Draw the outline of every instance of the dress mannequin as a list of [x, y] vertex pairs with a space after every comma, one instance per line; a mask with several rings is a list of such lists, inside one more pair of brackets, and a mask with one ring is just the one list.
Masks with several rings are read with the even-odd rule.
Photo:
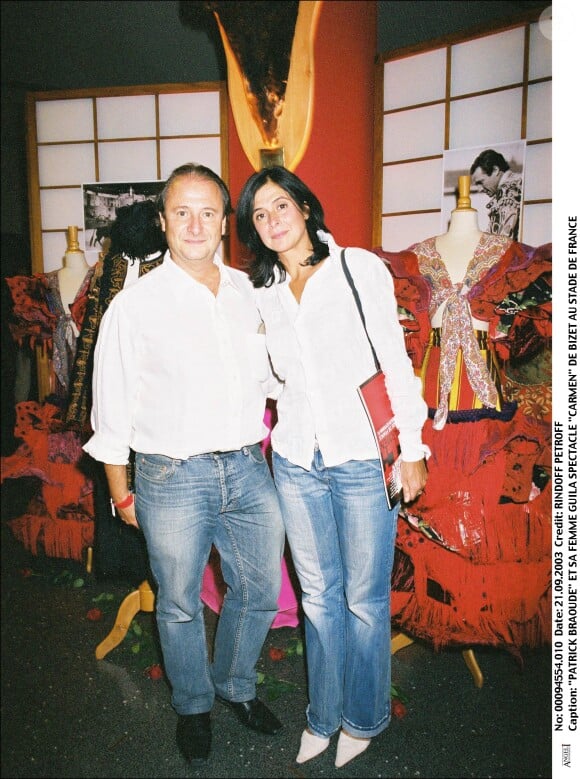
[[89, 266], [77, 240], [77, 227], [68, 227], [67, 232], [67, 248], [62, 269], [26, 276], [15, 276], [6, 279], [13, 303], [11, 330], [14, 339], [20, 344], [26, 341], [37, 350], [38, 382], [38, 395], [41, 402], [49, 395], [54, 395], [59, 405], [65, 405], [68, 391], [69, 375], [74, 359], [77, 338], [84, 311], [84, 307], [95, 268]]
[[550, 387], [538, 382], [513, 394], [505, 378], [512, 363], [523, 368], [551, 345], [551, 245], [533, 247], [480, 230], [469, 197], [469, 176], [459, 178], [459, 199], [446, 234], [427, 238], [401, 252], [375, 251], [391, 268], [409, 355], [422, 382], [430, 419], [423, 428], [423, 439], [431, 451], [428, 482], [422, 495], [409, 505], [398, 524], [392, 590], [392, 620], [406, 635], [431, 641], [437, 649], [446, 646], [467, 647], [483, 645], [502, 647], [520, 658], [523, 647], [541, 646], [551, 640], [551, 402]]
[[[58, 270], [58, 278], [60, 294], [65, 312], [70, 313], [70, 305], [74, 302], [90, 268], [78, 242], [78, 228], [70, 225], [67, 229], [67, 249], [63, 258], [63, 267]], [[72, 325], [76, 338], [80, 334], [73, 320]]]
[[26, 277], [12, 277], [8, 282], [14, 303], [14, 338], [28, 341], [36, 349], [39, 402], [28, 400], [17, 403], [15, 436], [23, 441], [10, 462], [3, 462], [3, 473], [12, 478], [33, 474], [39, 478], [39, 493], [33, 496], [24, 514], [12, 520], [11, 529], [15, 536], [33, 554], [38, 554], [40, 546], [47, 557], [70, 558], [81, 562], [86, 549], [88, 554], [93, 542], [93, 484], [83, 467], [79, 467], [83, 454], [80, 437], [76, 431], [63, 430], [62, 412], [66, 409], [69, 379], [85, 302], [94, 271], [88, 264], [77, 240], [77, 227], [67, 227], [67, 248], [61, 269]]
[[[471, 202], [469, 194], [471, 180], [469, 175], [459, 176], [459, 196], [456, 209], [452, 210], [448, 233], [437, 236], [435, 242], [436, 248], [444, 262], [452, 282], [457, 283], [461, 282], [464, 278], [467, 267], [478, 245], [483, 233], [479, 228], [477, 211], [471, 207]], [[445, 303], [442, 304], [431, 319], [432, 327], [440, 327], [442, 323], [442, 316]], [[488, 323], [472, 317], [474, 329], [488, 331]]]

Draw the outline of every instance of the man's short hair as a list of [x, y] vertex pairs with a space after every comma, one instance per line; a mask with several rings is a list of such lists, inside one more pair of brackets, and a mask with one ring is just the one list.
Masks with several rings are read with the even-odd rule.
[[498, 167], [500, 171], [505, 171], [509, 169], [509, 165], [502, 154], [492, 149], [487, 149], [479, 154], [473, 163], [470, 169], [470, 173], [472, 176], [477, 168], [481, 168], [486, 175], [491, 175], [494, 167]]
[[167, 194], [171, 185], [176, 178], [189, 175], [200, 179], [214, 182], [220, 190], [224, 207], [224, 216], [229, 216], [232, 212], [231, 199], [228, 187], [218, 174], [206, 166], [198, 163], [188, 162], [174, 169], [166, 181], [164, 186], [157, 199], [157, 204], [158, 210], [161, 214], [165, 214], [165, 206]]

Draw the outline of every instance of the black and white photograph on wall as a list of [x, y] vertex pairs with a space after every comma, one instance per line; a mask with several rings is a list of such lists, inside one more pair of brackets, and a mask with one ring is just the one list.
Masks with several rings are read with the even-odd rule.
[[441, 209], [442, 223], [441, 228], [443, 233], [448, 230], [451, 211], [456, 207], [458, 179], [459, 175], [469, 175], [471, 179], [470, 195], [472, 208], [477, 210], [480, 229], [485, 232], [507, 236], [515, 240], [521, 240], [522, 222], [522, 211], [526, 141], [520, 140], [514, 142], [490, 144], [485, 146], [457, 149], [444, 152], [442, 205]]
[[164, 181], [148, 181], [144, 182], [101, 182], [82, 184], [84, 215], [85, 251], [89, 252], [102, 251], [108, 238], [111, 225], [116, 218], [117, 208], [149, 199], [155, 201], [164, 185]]

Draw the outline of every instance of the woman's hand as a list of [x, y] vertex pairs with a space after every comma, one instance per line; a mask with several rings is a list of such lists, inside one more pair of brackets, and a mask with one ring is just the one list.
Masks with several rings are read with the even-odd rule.
[[410, 503], [422, 494], [427, 480], [427, 470], [425, 460], [424, 459], [417, 461], [409, 462], [401, 461], [401, 477], [403, 489], [403, 503], [407, 504]]

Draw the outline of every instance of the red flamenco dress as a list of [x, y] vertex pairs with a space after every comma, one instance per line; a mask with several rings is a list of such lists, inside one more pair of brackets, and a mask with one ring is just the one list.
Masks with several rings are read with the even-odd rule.
[[84, 454], [77, 433], [64, 429], [59, 408], [48, 402], [41, 404], [34, 401], [24, 401], [16, 405], [15, 437], [22, 442], [13, 454], [2, 458], [2, 480], [35, 477], [40, 483], [39, 493], [31, 497], [24, 514], [8, 522], [12, 532], [28, 551], [37, 556], [42, 550], [46, 556], [82, 561], [85, 550], [93, 544], [93, 484], [79, 465]]
[[[501, 647], [521, 658], [521, 648], [543, 645], [551, 640], [551, 401], [550, 378], [551, 312], [551, 245], [533, 248], [501, 236], [483, 233], [461, 283], [453, 284], [432, 237], [404, 251], [393, 253], [375, 250], [392, 271], [408, 352], [421, 379], [430, 413], [422, 437], [433, 453], [428, 462], [429, 477], [425, 491], [399, 518], [392, 586], [392, 619], [404, 633], [429, 641], [434, 647], [487, 645]], [[430, 322], [441, 304], [445, 304], [441, 328], [432, 328]], [[473, 330], [472, 317], [489, 323], [488, 331]]]
[[83, 466], [84, 455], [78, 433], [65, 428], [63, 417], [66, 406], [70, 373], [75, 356], [76, 334], [82, 323], [89, 289], [95, 269], [90, 267], [69, 311], [65, 311], [59, 288], [58, 271], [26, 276], [14, 276], [6, 279], [13, 303], [12, 316], [9, 326], [14, 339], [19, 344], [27, 341], [32, 348], [38, 348], [49, 361], [49, 394], [43, 402], [25, 401], [16, 404], [15, 438], [20, 442], [13, 454], [1, 458], [2, 474], [0, 481], [32, 476], [38, 480], [38, 488], [31, 498], [24, 514], [8, 522], [13, 534], [32, 554], [37, 555], [42, 551], [48, 556], [83, 561], [86, 550], [93, 545], [94, 522], [93, 485]]
[[14, 339], [20, 346], [27, 341], [31, 348], [38, 347], [50, 360], [51, 374], [49, 378], [50, 394], [59, 406], [65, 407], [68, 400], [69, 380], [75, 358], [77, 336], [82, 324], [89, 292], [95, 271], [95, 266], [89, 268], [69, 310], [65, 310], [60, 291], [58, 270], [27, 276], [15, 276], [6, 278], [13, 305], [9, 327]]

